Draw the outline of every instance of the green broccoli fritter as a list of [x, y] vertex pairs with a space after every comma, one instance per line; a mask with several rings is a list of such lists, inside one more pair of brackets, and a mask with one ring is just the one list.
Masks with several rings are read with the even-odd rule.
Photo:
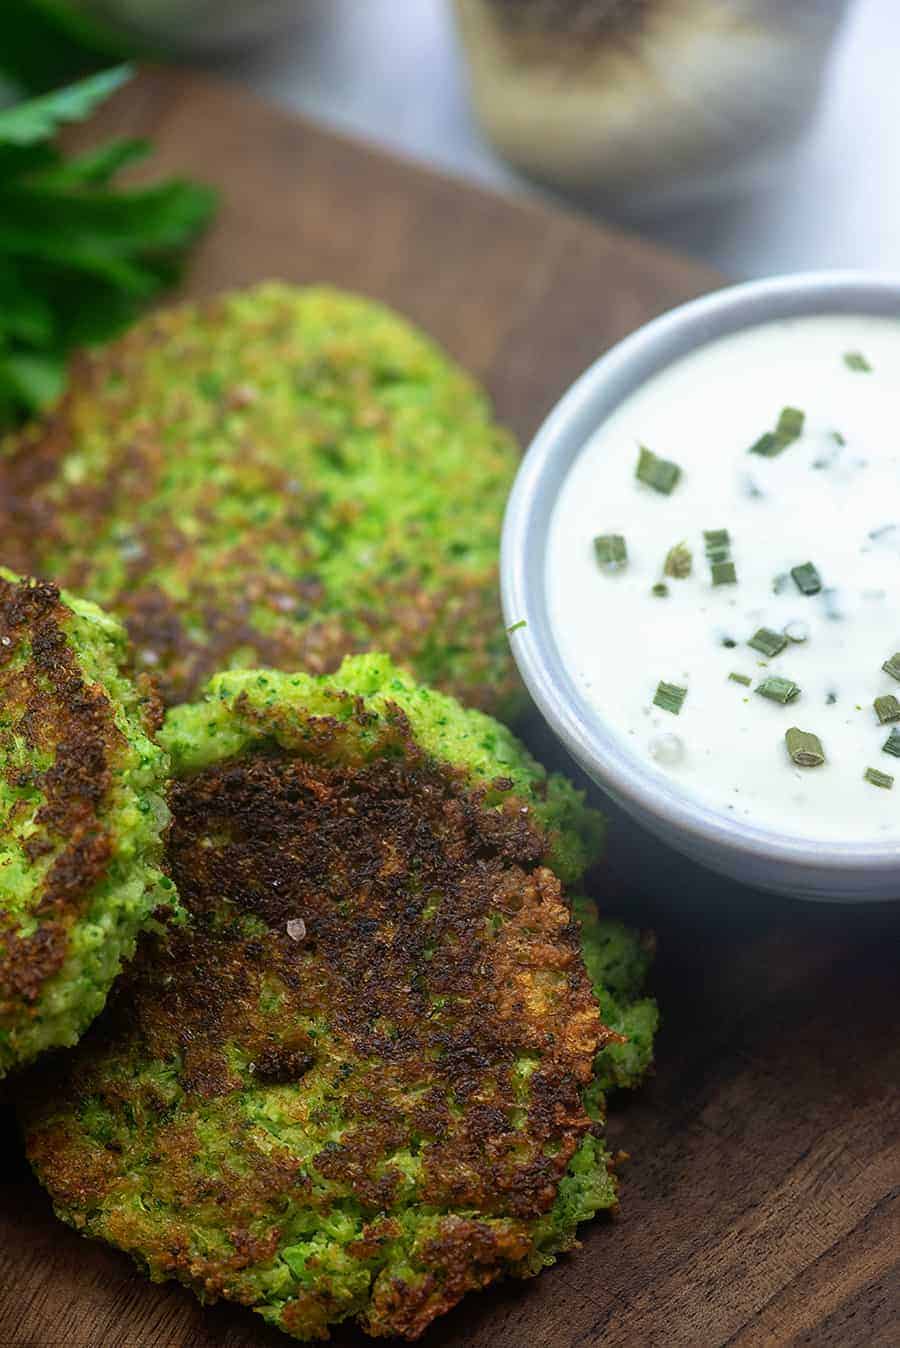
[[0, 571], [0, 1076], [52, 1046], [71, 1045], [100, 1010], [123, 960], [132, 955], [138, 931], [153, 909], [171, 895], [171, 884], [158, 870], [167, 811], [162, 796], [168, 758], [147, 735], [148, 705], [123, 671], [126, 637], [120, 625], [93, 605], [62, 595], [54, 585], [17, 578]]
[[[530, 1275], [575, 1243], [577, 1224], [616, 1204], [616, 1186], [602, 1138], [602, 1098], [592, 1074], [620, 1037], [604, 1026], [580, 951], [580, 931], [560, 882], [576, 883], [599, 849], [599, 822], [567, 781], [546, 775], [505, 728], [440, 693], [416, 686], [384, 656], [350, 657], [332, 679], [244, 670], [216, 677], [201, 702], [170, 711], [162, 736], [174, 764], [168, 862], [192, 923], [147, 936], [101, 1018], [74, 1054], [32, 1074], [21, 1103], [29, 1157], [64, 1220], [131, 1253], [155, 1280], [178, 1278], [205, 1299], [232, 1298], [299, 1339], [327, 1337], [329, 1324], [356, 1317], [370, 1334], [414, 1337], [465, 1294], [505, 1274]], [[621, 928], [599, 924], [586, 908], [591, 940], [625, 1020], [647, 957]]]
[[496, 595], [501, 515], [518, 459], [512, 439], [495, 425], [485, 396], [467, 375], [400, 317], [367, 300], [324, 288], [299, 289], [275, 283], [150, 316], [113, 345], [80, 360], [63, 403], [41, 422], [0, 446], [0, 561], [53, 579], [109, 608], [127, 624], [138, 668], [154, 673], [169, 705], [192, 697], [207, 678], [223, 669], [259, 665], [318, 673], [335, 670], [346, 653], [385, 649], [422, 680], [448, 689], [473, 706], [507, 713], [520, 697]]

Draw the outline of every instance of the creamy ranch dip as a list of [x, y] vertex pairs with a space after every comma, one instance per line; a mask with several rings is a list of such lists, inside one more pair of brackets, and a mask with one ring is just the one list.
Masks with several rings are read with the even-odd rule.
[[[591, 437], [565, 480], [553, 514], [546, 567], [547, 596], [555, 637], [563, 660], [582, 694], [634, 755], [686, 793], [735, 818], [799, 837], [844, 841], [900, 842], [900, 757], [883, 749], [893, 730], [900, 750], [900, 709], [874, 700], [900, 695], [900, 681], [882, 668], [900, 648], [900, 318], [818, 316], [765, 324], [713, 342], [669, 366], [628, 398]], [[800, 767], [791, 757], [785, 732], [796, 729], [817, 737], [825, 762]], [[635, 477], [641, 446], [682, 470], [672, 487], [672, 470], [660, 469], [661, 491]], [[691, 551], [690, 575], [664, 575], [667, 553], [681, 542]], [[686, 690], [678, 714], [653, 703], [660, 681]], [[628, 561], [618, 567], [599, 561], [594, 540], [601, 536], [601, 557], [621, 553], [611, 534], [623, 538]], [[776, 655], [747, 645], [761, 628], [766, 650], [788, 641]], [[791, 738], [801, 760], [815, 742]], [[768, 689], [787, 703], [762, 695], [756, 688], [775, 677]], [[661, 701], [673, 707], [681, 695], [662, 692]], [[705, 542], [704, 533], [724, 530], [728, 537]], [[714, 563], [722, 583], [712, 584]]]

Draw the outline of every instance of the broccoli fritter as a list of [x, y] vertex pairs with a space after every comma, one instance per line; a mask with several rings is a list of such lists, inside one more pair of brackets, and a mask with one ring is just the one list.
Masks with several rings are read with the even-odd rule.
[[144, 728], [153, 708], [123, 671], [125, 635], [120, 625], [92, 605], [63, 595], [50, 583], [22, 580], [0, 571], [0, 1076], [51, 1047], [72, 1044], [101, 1008], [123, 960], [132, 955], [138, 930], [153, 909], [170, 896], [171, 884], [158, 870], [167, 811], [162, 795], [168, 760]]
[[497, 565], [501, 516], [518, 457], [512, 439], [494, 424], [486, 398], [469, 377], [400, 317], [365, 299], [323, 288], [299, 289], [272, 283], [205, 304], [163, 311], [141, 322], [117, 343], [80, 360], [65, 398], [54, 413], [0, 447], [0, 562], [47, 576], [107, 607], [128, 625], [138, 668], [155, 674], [168, 705], [189, 699], [214, 672], [256, 665], [317, 673], [334, 671], [346, 653], [385, 649], [423, 681], [445, 688], [470, 704], [501, 714], [516, 707], [520, 687], [510, 659], [497, 597]]
[[[578, 1223], [615, 1204], [616, 1189], [601, 1134], [602, 1104], [592, 1069], [620, 1039], [603, 1025], [579, 948], [579, 927], [560, 881], [575, 883], [599, 847], [598, 821], [567, 782], [546, 775], [504, 727], [436, 692], [416, 686], [383, 656], [350, 657], [333, 679], [244, 670], [215, 678], [200, 703], [170, 711], [162, 737], [173, 759], [169, 865], [193, 924], [146, 937], [104, 1014], [73, 1056], [33, 1075], [21, 1104], [29, 1157], [64, 1220], [131, 1253], [155, 1280], [178, 1278], [205, 1299], [232, 1298], [301, 1340], [327, 1337], [329, 1325], [353, 1317], [371, 1334], [415, 1337], [466, 1293], [505, 1274], [530, 1275], [575, 1243]], [[594, 937], [626, 1004], [643, 955], [595, 923]]]

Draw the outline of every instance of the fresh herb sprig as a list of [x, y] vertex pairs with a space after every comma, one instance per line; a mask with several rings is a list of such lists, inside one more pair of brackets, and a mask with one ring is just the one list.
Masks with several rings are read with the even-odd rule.
[[4, 0], [2, 41], [0, 45], [0, 72], [18, 88], [33, 93], [42, 93], [132, 57], [144, 49], [143, 44], [125, 36], [94, 14], [100, 5], [74, 4], [69, 0]]
[[145, 141], [119, 140], [68, 158], [52, 141], [65, 124], [82, 120], [132, 76], [131, 66], [119, 66], [0, 112], [0, 429], [13, 426], [53, 401], [63, 390], [67, 358], [74, 348], [104, 342], [126, 327], [159, 292], [177, 279], [185, 250], [212, 219], [217, 195], [207, 187], [178, 180], [124, 190], [112, 185], [119, 170], [145, 157], [151, 148]]

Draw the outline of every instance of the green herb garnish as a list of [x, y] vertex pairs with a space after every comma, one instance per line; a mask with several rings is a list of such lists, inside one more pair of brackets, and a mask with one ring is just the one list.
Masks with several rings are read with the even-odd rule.
[[757, 685], [755, 691], [762, 696], [785, 705], [794, 701], [800, 694], [801, 688], [790, 679], [772, 675], [765, 678]]
[[790, 573], [801, 593], [808, 596], [814, 595], [820, 592], [822, 588], [822, 582], [819, 574], [813, 563], [808, 562], [792, 568]]
[[721, 638], [721, 645], [727, 649], [735, 649], [737, 646], [737, 642], [729, 636], [725, 636]]
[[659, 681], [653, 700], [653, 704], [675, 715], [679, 714], [687, 694], [687, 689], [664, 681]]
[[877, 769], [871, 767], [867, 767], [864, 773], [864, 779], [873, 785], [885, 789], [892, 789], [894, 782], [894, 777]]
[[725, 560], [730, 556], [730, 549], [731, 543], [729, 531], [725, 529], [704, 531], [704, 542], [706, 555], [710, 562]]
[[67, 357], [74, 348], [107, 340], [126, 327], [159, 292], [177, 279], [183, 252], [210, 220], [216, 195], [208, 189], [177, 180], [125, 190], [114, 189], [111, 182], [120, 169], [146, 155], [150, 148], [144, 141], [118, 140], [79, 156], [66, 157], [52, 142], [61, 125], [85, 119], [100, 102], [130, 77], [131, 67], [122, 66], [0, 111], [0, 427], [14, 425], [52, 402], [64, 388]]
[[896, 680], [900, 681], [900, 652], [896, 652], [885, 661], [882, 666], [882, 670], [887, 673]]
[[650, 487], [663, 494], [670, 495], [681, 475], [681, 469], [676, 463], [660, 458], [644, 446], [640, 446], [639, 460], [636, 469], [636, 477]]
[[791, 760], [797, 765], [803, 767], [821, 766], [825, 761], [825, 756], [821, 742], [818, 736], [811, 732], [803, 731], [796, 727], [792, 727], [786, 731], [785, 738], [787, 749]]
[[664, 582], [661, 581], [654, 584], [651, 591], [652, 595], [656, 597], [667, 597], [669, 594], [669, 586]]
[[624, 537], [618, 534], [597, 535], [594, 539], [594, 548], [596, 559], [602, 568], [607, 571], [614, 572], [623, 569], [627, 563], [627, 549]]
[[895, 727], [891, 731], [888, 738], [882, 746], [882, 751], [894, 756], [900, 758], [900, 729]]
[[731, 543], [729, 531], [725, 529], [704, 531], [705, 554], [710, 564], [712, 586], [736, 583], [737, 578], [734, 564], [730, 558]]
[[692, 567], [692, 552], [685, 542], [673, 546], [669, 551], [666, 557], [663, 570], [666, 576], [681, 579], [688, 577], [691, 573]]
[[783, 651], [788, 643], [788, 639], [785, 635], [776, 632], [762, 626], [746, 643], [752, 648], [771, 658]]
[[782, 409], [775, 431], [776, 436], [785, 443], [789, 443], [799, 438], [803, 432], [805, 417], [804, 411], [789, 406]]
[[779, 446], [777, 439], [774, 433], [770, 432], [766, 432], [758, 438], [758, 440], [751, 445], [748, 452], [767, 457], [773, 457], [780, 453], [783, 446]]
[[864, 355], [858, 351], [845, 352], [843, 359], [845, 366], [852, 371], [857, 372], [872, 372], [872, 367]]
[[752, 682], [751, 677], [737, 672], [731, 672], [728, 676], [729, 680], [745, 686], [750, 686]]
[[507, 634], [511, 634], [528, 626], [527, 621], [528, 620], [522, 619], [515, 622], [506, 628]]
[[806, 415], [798, 408], [784, 407], [781, 412], [774, 432], [766, 432], [750, 447], [749, 452], [766, 457], [775, 457], [802, 435]]
[[900, 719], [900, 701], [892, 694], [874, 698], [874, 708], [880, 724], [889, 723]]

